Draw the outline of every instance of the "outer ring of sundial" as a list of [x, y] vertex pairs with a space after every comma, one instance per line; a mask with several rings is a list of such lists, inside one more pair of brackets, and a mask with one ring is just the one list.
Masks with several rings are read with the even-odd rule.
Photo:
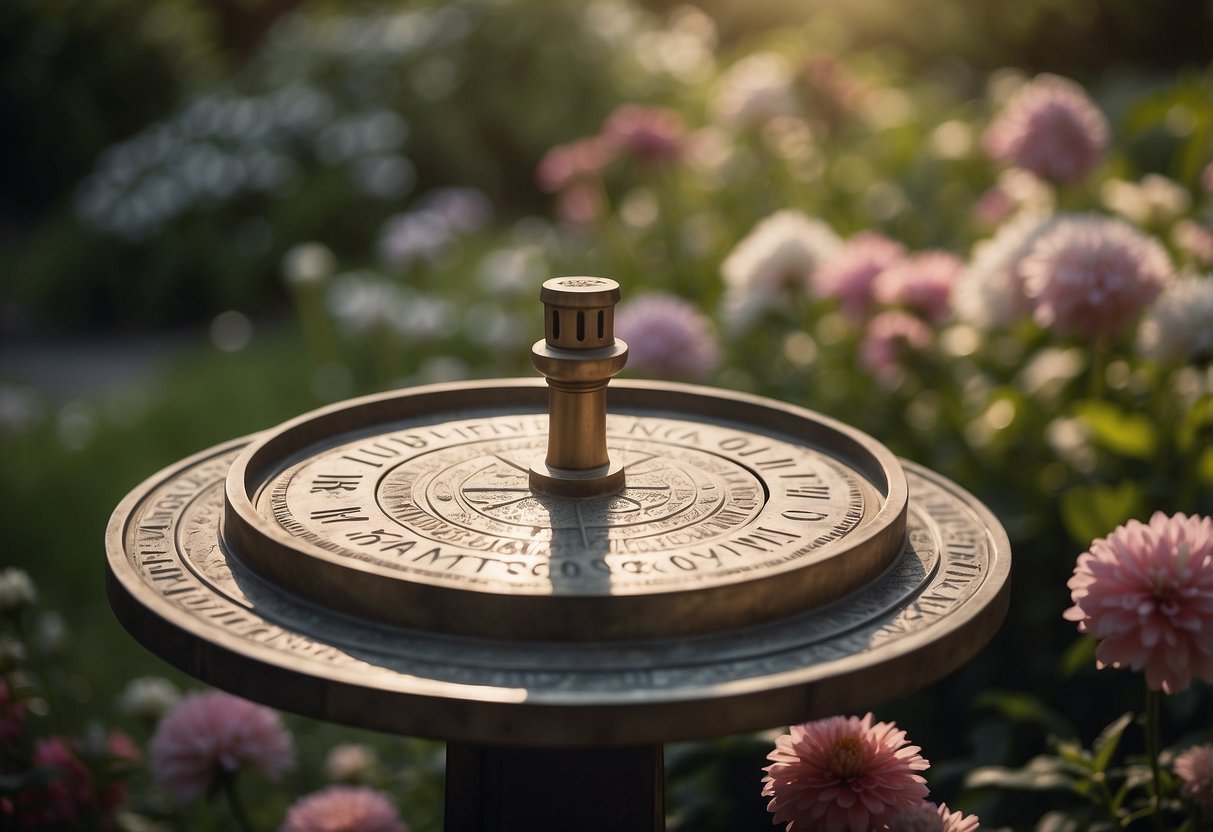
[[[690, 420], [712, 433], [718, 447], [693, 449], [742, 468], [765, 489], [762, 508], [714, 544], [652, 554], [674, 573], [681, 569], [669, 557], [713, 567], [689, 578], [627, 575], [627, 556], [612, 551], [600, 559], [610, 573], [602, 580], [563, 581], [559, 576], [534, 575], [535, 563], [547, 557], [541, 546], [528, 559], [485, 558], [485, 550], [440, 541], [401, 541], [392, 513], [373, 513], [369, 499], [308, 506], [302, 513], [272, 492], [289, 488], [293, 470], [357, 442], [373, 446], [382, 437], [422, 427], [437, 428], [479, 419], [496, 420], [543, 415], [548, 391], [541, 380], [524, 379], [434, 386], [362, 398], [306, 414], [255, 440], [234, 462], [227, 477], [223, 544], [270, 581], [327, 608], [393, 625], [492, 638], [574, 641], [688, 635], [770, 621], [826, 603], [861, 586], [885, 569], [898, 554], [904, 537], [908, 491], [901, 466], [888, 450], [865, 434], [810, 411], [766, 399], [687, 385], [616, 381], [608, 392], [611, 418]], [[811, 499], [787, 495], [807, 488], [796, 454], [818, 466], [826, 465], [854, 491], [843, 510], [859, 511], [835, 531], [802, 524], [818, 514]], [[387, 460], [368, 459], [368, 484], [395, 470]], [[757, 556], [735, 568], [719, 569], [729, 548]], [[497, 581], [483, 578], [485, 569], [497, 569]], [[375, 551], [356, 546], [373, 539]], [[383, 562], [398, 553], [398, 564]], [[551, 568], [560, 560], [552, 549]], [[473, 442], [471, 456], [483, 451]], [[782, 452], [764, 454], [767, 445]]]
[[911, 498], [906, 545], [890, 569], [859, 591], [821, 608], [765, 624], [687, 638], [569, 644], [464, 637], [393, 627], [329, 611], [274, 586], [219, 544], [225, 475], [238, 452], [254, 437], [210, 449], [160, 471], [130, 493], [116, 509], [107, 530], [107, 594], [118, 620], [148, 649], [185, 672], [244, 697], [311, 717], [402, 734], [468, 742], [540, 746], [635, 745], [748, 731], [839, 713], [852, 713], [922, 688], [967, 662], [997, 632], [1009, 600], [1010, 552], [1006, 534], [991, 513], [968, 493], [938, 475], [906, 463]]

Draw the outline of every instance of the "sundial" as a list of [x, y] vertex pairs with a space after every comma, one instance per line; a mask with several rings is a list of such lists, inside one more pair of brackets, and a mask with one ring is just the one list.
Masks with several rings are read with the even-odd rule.
[[425, 386], [346, 401], [192, 456], [152, 476], [118, 505], [107, 531], [109, 597], [117, 616], [140, 643], [189, 674], [253, 700], [320, 719], [448, 742], [446, 829], [523, 829], [557, 817], [582, 829], [661, 829], [661, 743], [761, 729], [864, 708], [924, 687], [967, 661], [992, 637], [1006, 611], [1011, 551], [1004, 531], [986, 507], [946, 478], [898, 458], [870, 436], [822, 415], [776, 401], [698, 386], [612, 379], [625, 365], [628, 346], [612, 332], [619, 285], [603, 277], [551, 279], [543, 284], [544, 336], [531, 350], [540, 378]]

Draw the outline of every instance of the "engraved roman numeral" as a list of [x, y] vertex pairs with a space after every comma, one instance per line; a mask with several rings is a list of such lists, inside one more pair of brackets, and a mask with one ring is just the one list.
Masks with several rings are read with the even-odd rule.
[[343, 475], [333, 474], [318, 474], [311, 484], [311, 493], [323, 492], [354, 491], [360, 484], [362, 474], [347, 474]]
[[360, 506], [355, 506], [344, 508], [335, 508], [312, 511], [310, 516], [312, 520], [317, 520], [324, 524], [343, 522], [350, 522], [367, 521], [368, 517], [358, 515], [362, 510]]
[[828, 485], [811, 485], [809, 486], [796, 486], [787, 489], [786, 494], [789, 497], [794, 497], [812, 499], [828, 500], [830, 495], [830, 489]]

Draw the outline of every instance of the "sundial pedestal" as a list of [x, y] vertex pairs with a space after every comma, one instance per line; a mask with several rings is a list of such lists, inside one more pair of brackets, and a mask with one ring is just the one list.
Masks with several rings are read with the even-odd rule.
[[771, 400], [688, 385], [613, 381], [627, 347], [613, 337], [614, 281], [568, 277], [544, 284], [545, 338], [534, 346], [535, 363], [549, 378], [435, 385], [342, 402], [171, 465], [132, 492], [115, 511], [107, 535], [109, 596], [117, 616], [140, 642], [187, 673], [251, 699], [320, 719], [448, 742], [447, 829], [521, 829], [554, 819], [580, 829], [661, 829], [662, 743], [744, 732], [857, 710], [918, 689], [959, 667], [991, 638], [1006, 611], [1010, 558], [1006, 534], [986, 508], [945, 478], [895, 457], [871, 437], [818, 414]]

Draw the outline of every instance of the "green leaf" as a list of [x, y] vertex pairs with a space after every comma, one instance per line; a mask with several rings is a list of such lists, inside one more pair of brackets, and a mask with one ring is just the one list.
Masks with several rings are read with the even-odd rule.
[[979, 768], [971, 772], [965, 779], [965, 787], [970, 788], [985, 788], [1014, 789], [1032, 791], [1078, 791], [1076, 779], [1065, 767], [1065, 762], [1055, 757], [1042, 755], [1034, 758], [1022, 768], [1014, 769], [998, 766], [988, 766]]
[[1123, 410], [1108, 402], [1097, 400], [1087, 400], [1076, 404], [1075, 415], [1090, 428], [1093, 441], [1102, 447], [1123, 457], [1149, 460], [1155, 456], [1158, 444], [1157, 429], [1150, 418], [1143, 414]]
[[1095, 539], [1106, 535], [1129, 519], [1144, 514], [1144, 492], [1142, 486], [1130, 481], [1124, 481], [1117, 485], [1077, 486], [1064, 493], [1061, 499], [1062, 518], [1067, 530], [1075, 541], [1085, 546]]
[[1097, 641], [1092, 637], [1084, 635], [1074, 640], [1065, 651], [1059, 663], [1059, 671], [1063, 678], [1072, 678], [1080, 672], [1089, 668], [1095, 664]]
[[1040, 699], [1030, 694], [1020, 692], [991, 689], [981, 693], [974, 702], [975, 707], [993, 710], [1012, 722], [1039, 724], [1052, 734], [1065, 737], [1072, 737], [1077, 734], [1072, 725], [1062, 716], [1050, 708]]
[[1105, 772], [1110, 763], [1125, 729], [1133, 722], [1134, 714], [1130, 712], [1123, 715], [1104, 728], [1092, 745], [1093, 753], [1092, 770], [1096, 772]]

